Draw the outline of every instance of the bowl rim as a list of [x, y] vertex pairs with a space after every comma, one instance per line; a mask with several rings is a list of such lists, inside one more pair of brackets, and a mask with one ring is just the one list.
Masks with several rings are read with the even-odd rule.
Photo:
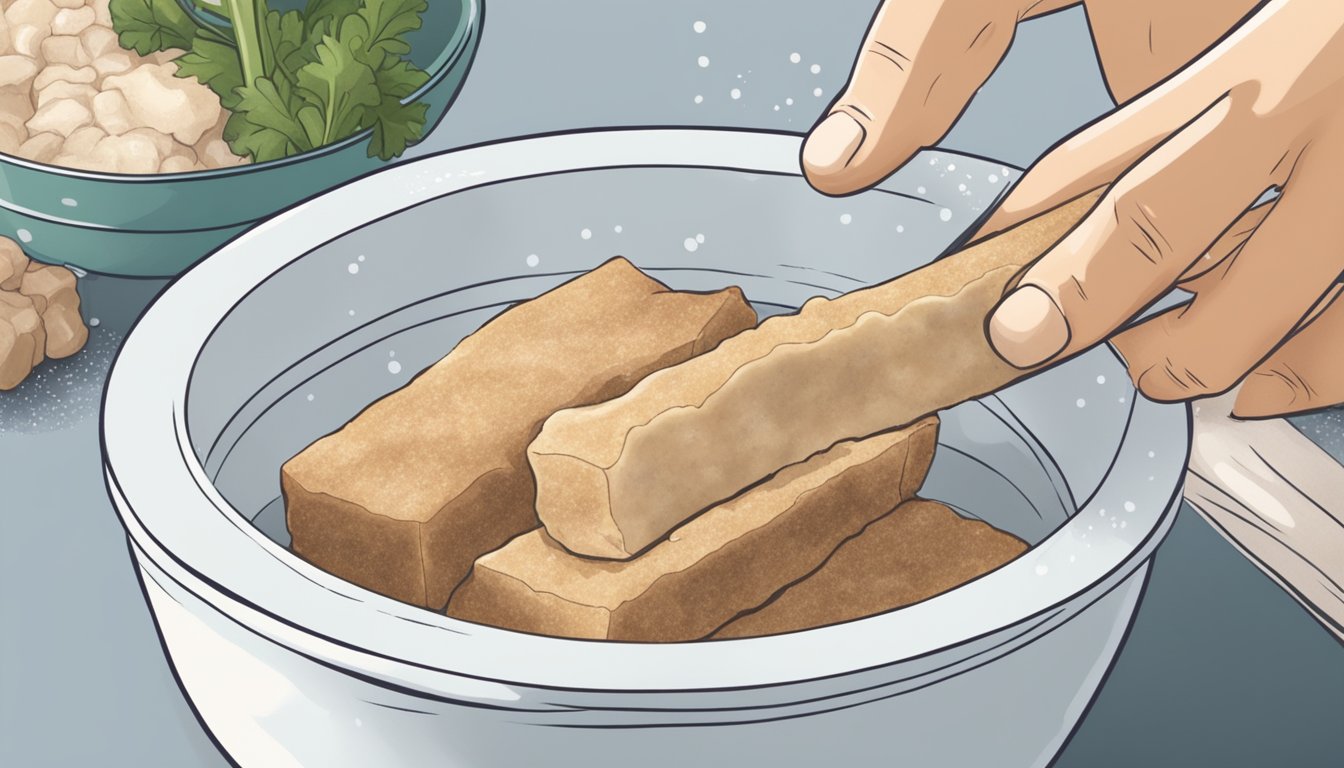
[[[258, 173], [327, 156], [368, 141], [373, 134], [371, 127], [338, 141], [303, 153], [260, 163], [248, 163], [232, 167], [172, 173], [136, 174], [85, 170], [44, 163], [0, 152], [0, 167], [11, 165], [37, 172], [70, 179], [139, 184], [208, 180]], [[474, 43], [479, 38], [484, 16], [483, 0], [457, 0], [460, 6], [460, 19], [452, 34], [428, 68], [429, 78], [422, 86], [401, 100], [403, 104], [414, 103], [438, 86], [466, 55], [468, 67], [475, 53]], [[441, 115], [433, 124], [427, 123], [419, 143], [428, 137], [442, 119]], [[218, 227], [224, 229], [237, 224]]]
[[[192, 449], [184, 418], [195, 357], [234, 305], [266, 279], [309, 251], [355, 228], [433, 199], [474, 188], [545, 175], [624, 167], [702, 168], [799, 177], [800, 135], [736, 129], [637, 128], [557, 133], [495, 142], [423, 157], [356, 180], [287, 210], [252, 229], [173, 281], [135, 325], [117, 357], [104, 392], [101, 440], [108, 491], [137, 553], [226, 617], [305, 656], [389, 685], [420, 691], [452, 690], [458, 698], [506, 704], [519, 698], [509, 685], [558, 690], [672, 692], [737, 690], [812, 682], [950, 652], [979, 640], [1099, 599], [1148, 559], [1173, 521], [1189, 447], [1189, 408], [1131, 397], [1131, 419], [1111, 468], [1141, 464], [1164, 492], [1152, 503], [1129, 505], [1113, 470], [1075, 516], [1020, 558], [963, 586], [913, 606], [842, 624], [770, 637], [688, 643], [646, 644], [548, 638], [462, 622], [369, 592], [310, 565], [264, 536], [215, 490]], [[1064, 566], [1065, 558], [1084, 551], [1086, 516], [1107, 507], [1126, 510], [1126, 527], [1103, 527], [1085, 547], [1096, 552]], [[1142, 457], [1150, 445], [1181, 446], [1180, 456]], [[274, 589], [275, 578], [283, 578], [292, 588]], [[442, 185], [423, 182], [444, 175]]]

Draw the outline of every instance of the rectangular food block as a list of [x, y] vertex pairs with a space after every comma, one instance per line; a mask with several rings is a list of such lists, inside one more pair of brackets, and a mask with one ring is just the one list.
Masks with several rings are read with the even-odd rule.
[[1004, 386], [1027, 373], [1002, 361], [990, 346], [983, 328], [988, 314], [1020, 270], [1057, 241], [1096, 199], [1091, 195], [890, 282], [828, 300], [812, 299], [797, 314], [776, 316], [722, 344], [711, 353], [654, 374], [625, 396], [596, 405], [562, 411], [549, 418], [528, 452], [537, 482], [537, 511], [549, 533], [571, 551], [595, 557], [627, 559], [695, 513], [733, 495], [771, 473], [839, 442], [875, 434]]
[[454, 587], [466, 576], [476, 557], [539, 525], [534, 510], [534, 485], [524, 452], [545, 418], [558, 409], [601, 401], [622, 394], [649, 373], [701, 353], [756, 323], [755, 315], [737, 287], [706, 294], [675, 292], [638, 271], [625, 259], [614, 259], [593, 271], [497, 316], [405, 387], [376, 402], [335, 433], [321, 438], [283, 466], [281, 479], [294, 552], [323, 569], [362, 586], [406, 602], [442, 611]]
[[875, 615], [933, 597], [997, 568], [1020, 555], [1028, 547], [1019, 539], [977, 520], [965, 519], [944, 505], [931, 501], [911, 500], [867, 526], [860, 535], [842, 544], [818, 571], [784, 591], [772, 601], [716, 631], [713, 638], [740, 638], [777, 634], [824, 626]]
[[807, 461], [783, 469], [771, 479], [689, 521], [639, 557], [628, 561], [598, 560], [571, 555], [541, 529], [522, 535], [501, 549], [481, 557], [449, 603], [448, 614], [465, 620], [550, 636], [631, 641], [668, 642], [700, 639], [741, 613], [761, 605], [782, 588], [814, 571], [843, 541], [915, 494], [922, 484], [936, 447], [937, 421], [931, 418], [907, 429], [839, 445]]

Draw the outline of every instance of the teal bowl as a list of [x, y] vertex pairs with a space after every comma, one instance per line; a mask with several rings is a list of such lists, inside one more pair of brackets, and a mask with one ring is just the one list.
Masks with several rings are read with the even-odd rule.
[[[338, 143], [285, 159], [213, 170], [173, 174], [133, 175], [85, 171], [42, 164], [0, 153], [0, 235], [11, 237], [34, 259], [103, 274], [139, 277], [173, 277], [248, 227], [282, 209], [389, 164], [366, 154], [371, 131], [365, 131]], [[423, 15], [423, 27], [410, 35], [411, 59], [431, 76], [426, 85], [405, 99], [429, 104], [426, 136], [438, 124], [459, 92], [473, 60], [482, 27], [483, 0], [432, 0]]]

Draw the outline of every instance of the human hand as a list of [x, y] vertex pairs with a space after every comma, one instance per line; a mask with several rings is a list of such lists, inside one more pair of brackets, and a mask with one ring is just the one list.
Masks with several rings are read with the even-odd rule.
[[[1238, 416], [1266, 416], [1326, 406], [1344, 400], [1344, 302], [1336, 302], [1344, 259], [1344, 219], [1338, 212], [1337, 177], [1344, 164], [1344, 5], [1328, 0], [1274, 0], [1257, 11], [1227, 37], [1168, 80], [1061, 144], [1030, 170], [983, 229], [993, 232], [1091, 189], [1110, 185], [1104, 197], [1079, 226], [1036, 263], [993, 314], [988, 327], [994, 347], [1008, 362], [1026, 368], [1071, 354], [1106, 338], [1175, 285], [1194, 292], [1194, 300], [1116, 335], [1111, 342], [1125, 359], [1137, 386], [1151, 399], [1174, 401], [1224, 392], [1245, 378], [1234, 410]], [[1283, 189], [1278, 199], [1248, 211], [1251, 204], [1271, 187]]]
[[[1175, 284], [1197, 293], [1196, 301], [1115, 338], [1140, 389], [1157, 400], [1183, 399], [1226, 390], [1253, 369], [1238, 399], [1237, 415], [1260, 416], [1319, 407], [1344, 399], [1344, 357], [1330, 351], [1344, 343], [1344, 305], [1327, 289], [1341, 269], [1344, 236], [1309, 237], [1329, 197], [1320, 178], [1339, 157], [1334, 101], [1340, 103], [1340, 6], [1327, 0], [1282, 0], [1262, 8], [1232, 35], [1167, 82], [1063, 143], [1034, 166], [981, 232], [999, 230], [1091, 189], [1111, 185], [1107, 195], [1081, 226], [1030, 271], [990, 324], [991, 339], [1004, 358], [1025, 368], [1065, 356], [1103, 339]], [[1016, 21], [1068, 5], [1014, 0], [924, 0], [885, 8], [876, 16], [848, 87], [809, 138], [801, 158], [810, 181], [821, 191], [840, 195], [872, 185], [943, 135], [1005, 52]], [[1158, 0], [1088, 0], [1088, 12], [1108, 86], [1119, 101], [1127, 99], [1181, 66], [1224, 34], [1251, 6], [1250, 0], [1216, 4], [1195, 17]], [[1267, 188], [1284, 184], [1292, 176], [1295, 192], [1232, 221]], [[1291, 252], [1292, 266], [1276, 262], [1275, 251]]]

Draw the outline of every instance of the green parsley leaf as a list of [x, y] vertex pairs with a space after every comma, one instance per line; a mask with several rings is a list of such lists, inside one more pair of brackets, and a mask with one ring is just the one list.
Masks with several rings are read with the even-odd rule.
[[305, 23], [305, 37], [320, 39], [323, 35], [334, 34], [341, 20], [354, 15], [362, 5], [361, 0], [308, 0], [303, 15]]
[[114, 28], [118, 33], [121, 45], [142, 55], [172, 49], [190, 49], [198, 26], [175, 1], [165, 2], [161, 0], [110, 0], [109, 9]]
[[[310, 150], [324, 143], [315, 141], [309, 126], [313, 121], [312, 116], [305, 117], [299, 113], [305, 108], [303, 101], [295, 97], [292, 87], [285, 80], [275, 81], [262, 76], [251, 86], [243, 86], [238, 89], [239, 101], [225, 127], [224, 137], [235, 153], [250, 155], [255, 162], [263, 162]], [[312, 106], [306, 109], [317, 111]]]
[[361, 128], [366, 108], [377, 106], [381, 101], [373, 70], [367, 65], [356, 59], [350, 48], [331, 36], [325, 36], [316, 49], [318, 60], [304, 66], [298, 73], [299, 92], [304, 101], [321, 109], [323, 113], [322, 145], [334, 142], [353, 134]]
[[364, 0], [362, 6], [355, 15], [348, 17], [342, 25], [341, 37], [352, 44], [354, 36], [360, 39], [360, 49], [355, 51], [360, 58], [374, 68], [381, 67], [387, 58], [395, 60], [410, 53], [410, 45], [403, 39], [406, 34], [420, 28], [422, 23], [420, 16], [427, 8], [426, 0]]
[[310, 40], [305, 32], [305, 18], [297, 11], [282, 13], [271, 10], [266, 16], [262, 25], [266, 46], [266, 60], [273, 73], [284, 77], [292, 82], [296, 80], [298, 70], [314, 58], [316, 39]]
[[190, 51], [176, 59], [178, 66], [177, 77], [194, 77], [209, 87], [219, 96], [221, 104], [225, 109], [235, 109], [239, 99], [236, 90], [244, 84], [236, 48], [199, 35], [193, 41]]
[[373, 133], [368, 150], [368, 157], [378, 157], [383, 160], [389, 160], [403, 154], [410, 143], [422, 136], [426, 121], [428, 105], [422, 102], [403, 104], [399, 99], [386, 99], [371, 112]]

